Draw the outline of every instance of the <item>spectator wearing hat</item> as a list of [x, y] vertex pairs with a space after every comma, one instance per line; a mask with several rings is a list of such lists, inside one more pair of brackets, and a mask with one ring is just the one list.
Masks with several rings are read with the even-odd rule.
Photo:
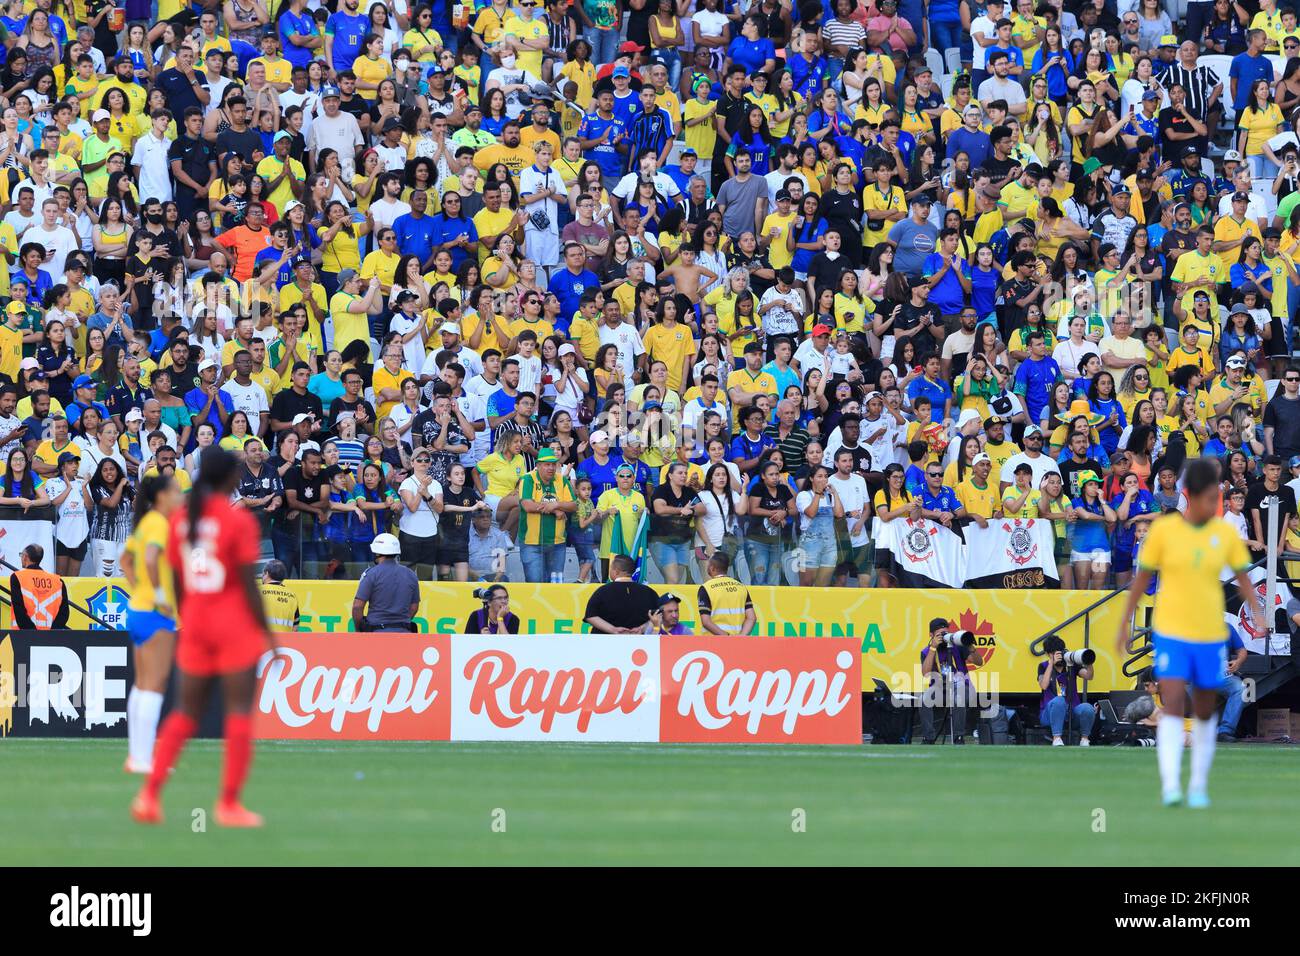
[[220, 388], [218, 381], [220, 371], [218, 363], [211, 359], [206, 359], [198, 365], [199, 384], [185, 395], [184, 399], [186, 406], [190, 413], [192, 430], [196, 430], [200, 424], [205, 422], [211, 424], [215, 432], [215, 436], [218, 441], [224, 436], [229, 416], [234, 410], [234, 404], [231, 396]]
[[1264, 387], [1259, 375], [1247, 376], [1248, 362], [1242, 352], [1235, 352], [1224, 362], [1224, 374], [1212, 382], [1209, 389], [1209, 400], [1216, 415], [1228, 415], [1237, 404], [1246, 404], [1257, 423], [1261, 420], [1266, 400]]
[[521, 478], [519, 486], [519, 535], [520, 555], [527, 581], [557, 583], [563, 580], [565, 555], [566, 521], [577, 509], [577, 501], [568, 480], [558, 475], [558, 460], [551, 448], [543, 448], [537, 454], [537, 466]]
[[1108, 531], [1118, 521], [1115, 512], [1101, 494], [1102, 481], [1099, 472], [1091, 469], [1083, 469], [1074, 474], [1073, 478], [1079, 489], [1078, 493], [1071, 496], [1071, 507], [1075, 520], [1072, 532], [1072, 552], [1070, 558], [1073, 569], [1075, 587], [1082, 589], [1100, 589], [1104, 586], [1111, 562], [1111, 554]]
[[1283, 370], [1282, 385], [1265, 407], [1262, 420], [1264, 445], [1268, 454], [1275, 454], [1288, 461], [1300, 455], [1300, 367], [1292, 365]]
[[308, 162], [313, 169], [317, 168], [321, 151], [328, 148], [337, 152], [345, 181], [350, 181], [355, 169], [355, 155], [366, 144], [358, 121], [352, 114], [341, 110], [341, 91], [337, 85], [324, 85], [320, 92], [320, 102], [323, 112], [316, 116], [307, 135]]
[[416, 573], [397, 560], [402, 551], [399, 541], [391, 533], [377, 535], [371, 545], [374, 563], [361, 577], [352, 606], [352, 616], [356, 631], [368, 632], [401, 631], [415, 633], [418, 629], [414, 620], [420, 605], [420, 589]]
[[101, 403], [95, 400], [96, 384], [92, 376], [84, 374], [77, 377], [73, 383], [73, 389], [74, 399], [64, 409], [70, 429], [76, 429], [82, 414], [87, 408], [93, 407], [99, 411], [102, 419], [106, 419], [110, 416], [107, 407]]
[[991, 479], [993, 464], [989, 455], [980, 451], [972, 460], [972, 464], [967, 476], [952, 489], [965, 512], [981, 529], [987, 527], [989, 520], [1002, 514], [1001, 497], [997, 482]]
[[909, 206], [909, 216], [892, 224], [887, 232], [887, 238], [895, 247], [893, 270], [911, 277], [920, 277], [929, 258], [939, 246], [940, 230], [930, 221], [931, 203], [930, 197], [923, 193], [913, 196]]

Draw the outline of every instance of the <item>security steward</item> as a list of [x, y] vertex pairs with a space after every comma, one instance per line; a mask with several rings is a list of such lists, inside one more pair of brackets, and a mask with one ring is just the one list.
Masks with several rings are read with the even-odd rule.
[[708, 560], [706, 568], [706, 580], [699, 588], [697, 599], [701, 625], [708, 633], [723, 636], [748, 635], [753, 633], [757, 622], [756, 615], [750, 595], [744, 585], [729, 575], [730, 559], [724, 552], [716, 551]]
[[272, 560], [267, 563], [263, 572], [260, 588], [266, 617], [269, 628], [273, 633], [292, 632], [297, 630], [300, 622], [300, 612], [298, 600], [294, 592], [284, 585], [287, 569], [284, 563], [278, 560]]
[[400, 544], [397, 537], [387, 532], [376, 536], [371, 546], [375, 562], [361, 577], [352, 608], [352, 615], [356, 631], [401, 631], [413, 633], [418, 630], [413, 620], [419, 608], [420, 596], [418, 580], [414, 571], [399, 562]]
[[9, 585], [13, 614], [13, 627], [19, 630], [43, 630], [66, 629], [70, 606], [65, 581], [56, 573], [44, 570], [40, 567], [45, 551], [40, 545], [32, 544], [24, 548], [20, 557], [22, 567], [10, 575]]

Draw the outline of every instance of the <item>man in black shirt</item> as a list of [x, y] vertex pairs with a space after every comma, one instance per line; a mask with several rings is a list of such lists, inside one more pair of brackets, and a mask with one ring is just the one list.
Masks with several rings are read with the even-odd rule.
[[1065, 493], [1069, 498], [1081, 497], [1082, 491], [1077, 480], [1077, 475], [1082, 472], [1091, 472], [1099, 476], [1103, 475], [1107, 472], [1098, 461], [1086, 457], [1089, 447], [1089, 435], [1082, 432], [1072, 434], [1069, 441], [1070, 456], [1058, 465], [1059, 471], [1065, 484]]
[[[728, 269], [744, 266], [749, 271], [752, 289], [756, 297], [760, 298], [775, 282], [775, 271], [770, 263], [768, 255], [759, 248], [756, 236], [753, 232], [746, 231], [737, 237], [734, 250], [727, 254]], [[758, 228], [763, 224], [757, 223]]]
[[1282, 387], [1266, 405], [1262, 419], [1264, 440], [1267, 453], [1278, 456], [1288, 462], [1293, 456], [1300, 455], [1300, 365], [1286, 368], [1282, 378]]
[[265, 153], [266, 149], [260, 134], [248, 126], [248, 104], [243, 96], [232, 96], [227, 101], [226, 109], [230, 117], [230, 128], [218, 134], [216, 144], [220, 167], [224, 169], [226, 156], [231, 153], [239, 153], [243, 163], [243, 171], [246, 177], [256, 172], [255, 152]]
[[733, 138], [739, 130], [750, 103], [743, 97], [743, 89], [746, 73], [744, 66], [734, 65], [726, 71], [722, 86], [722, 94], [718, 100], [714, 118], [716, 134], [715, 156], [718, 160], [712, 164], [712, 191], [715, 196], [728, 175], [723, 158]]
[[321, 560], [324, 552], [321, 530], [327, 522], [330, 514], [329, 483], [322, 474], [322, 453], [313, 447], [302, 452], [300, 465], [288, 469], [283, 478], [284, 504], [280, 520], [273, 530], [273, 539], [276, 556], [292, 571], [299, 566], [299, 556], [303, 562]]
[[192, 221], [195, 211], [208, 205], [205, 196], [200, 204], [197, 192], [217, 177], [216, 150], [201, 135], [203, 116], [201, 108], [191, 106], [183, 112], [184, 133], [169, 147], [168, 156], [171, 173], [176, 182], [175, 198], [181, 220]]
[[161, 202], [156, 198], [142, 200], [141, 211], [142, 226], [133, 231], [127, 249], [128, 256], [133, 255], [138, 251], [138, 240], [145, 235], [151, 235], [153, 239], [153, 248], [155, 255], [162, 256], [174, 260], [180, 257], [183, 251], [179, 237], [176, 232], [164, 225], [164, 214]]
[[584, 619], [594, 633], [605, 634], [643, 633], [650, 620], [650, 614], [658, 607], [658, 594], [653, 588], [631, 580], [636, 564], [630, 556], [616, 555], [610, 561], [610, 582], [599, 587], [591, 596], [585, 610]]
[[[915, 347], [915, 362], [922, 365], [925, 358], [938, 352], [943, 339], [944, 325], [940, 309], [928, 302], [929, 284], [925, 279], [918, 276], [909, 280], [911, 295], [910, 301], [903, 305], [894, 323], [893, 330], [896, 336], [918, 328], [912, 336]], [[895, 345], [896, 353], [900, 351], [901, 343], [900, 338]]]
[[823, 234], [824, 250], [816, 253], [810, 261], [808, 269], [808, 278], [811, 301], [815, 304], [821, 290], [827, 288], [838, 290], [840, 285], [840, 278], [844, 272], [853, 270], [852, 262], [841, 252], [842, 236], [838, 229], [830, 228]]
[[299, 362], [293, 368], [291, 386], [278, 392], [271, 405], [270, 414], [272, 431], [277, 435], [284, 430], [291, 427], [295, 417], [301, 414], [310, 414], [318, 420], [322, 417], [322, 407], [319, 397], [307, 391], [307, 384], [312, 374], [309, 366], [305, 363]]
[[364, 135], [369, 137], [371, 120], [368, 103], [363, 97], [355, 95], [356, 87], [356, 77], [354, 72], [349, 69], [339, 73], [338, 80], [341, 94], [339, 111], [352, 114], [356, 119]]
[[283, 506], [284, 486], [278, 471], [267, 463], [267, 451], [260, 439], [250, 438], [243, 445], [244, 463], [237, 489], [238, 503], [258, 520], [264, 535], [268, 532], [270, 521]]
[[[1281, 483], [1283, 460], [1276, 455], [1265, 455], [1262, 464], [1262, 480], [1250, 486], [1247, 491], [1244, 515], [1250, 540], [1255, 543], [1268, 544], [1269, 514], [1272, 500], [1276, 498], [1278, 507], [1276, 547], [1279, 553], [1283, 552], [1288, 523], [1297, 513], [1295, 494], [1290, 487]], [[1266, 548], [1257, 548], [1252, 545], [1250, 549], [1253, 560], [1258, 560], [1266, 556]]]
[[362, 395], [363, 384], [364, 380], [360, 372], [355, 369], [350, 369], [341, 374], [345, 391], [344, 395], [332, 401], [329, 411], [328, 421], [331, 428], [337, 422], [340, 415], [345, 412], [352, 412], [356, 420], [358, 433], [372, 434], [377, 417], [374, 408]]

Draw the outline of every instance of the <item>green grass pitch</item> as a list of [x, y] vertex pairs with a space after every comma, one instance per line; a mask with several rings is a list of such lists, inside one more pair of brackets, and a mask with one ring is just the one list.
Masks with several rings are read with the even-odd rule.
[[220, 770], [220, 741], [193, 743], [165, 794], [166, 824], [141, 828], [129, 821], [126, 808], [139, 780], [121, 772], [125, 741], [0, 740], [0, 778], [6, 782], [4, 856], [9, 865], [866, 864], [1300, 865], [1300, 843], [1249, 836], [1291, 832], [1300, 780], [1300, 749], [1277, 746], [1220, 747], [1212, 776], [1210, 811], [1158, 807], [1154, 749], [945, 746], [812, 748], [585, 744], [259, 743], [245, 802], [269, 821], [264, 831], [224, 831], [211, 824], [195, 833], [192, 810], [210, 810]]

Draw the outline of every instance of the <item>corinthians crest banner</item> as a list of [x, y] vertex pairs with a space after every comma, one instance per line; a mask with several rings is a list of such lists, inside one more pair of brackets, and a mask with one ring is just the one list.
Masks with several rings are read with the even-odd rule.
[[1057, 587], [1059, 583], [1053, 554], [1054, 534], [1050, 522], [1036, 519], [991, 519], [984, 529], [973, 523], [963, 527], [961, 535], [939, 523], [928, 519], [900, 519], [888, 522], [875, 521], [876, 550], [889, 550], [900, 585], [907, 587], [955, 587], [1010, 589]]

